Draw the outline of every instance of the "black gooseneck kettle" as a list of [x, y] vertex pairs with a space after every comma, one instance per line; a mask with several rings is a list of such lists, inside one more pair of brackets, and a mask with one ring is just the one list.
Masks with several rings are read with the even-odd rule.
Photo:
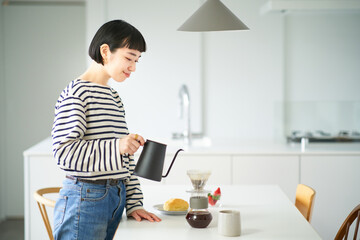
[[135, 175], [148, 179], [156, 181], [161, 181], [161, 179], [167, 177], [179, 152], [185, 150], [181, 149], [178, 149], [171, 163], [167, 172], [164, 176], [162, 175], [165, 158], [166, 149], [167, 145], [157, 142], [148, 139], [145, 143], [134, 171]]

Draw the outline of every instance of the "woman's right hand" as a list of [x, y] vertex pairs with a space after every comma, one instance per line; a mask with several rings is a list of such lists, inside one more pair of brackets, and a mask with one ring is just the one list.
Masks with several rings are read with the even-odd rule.
[[137, 134], [130, 134], [125, 137], [120, 139], [120, 145], [119, 143], [120, 152], [122, 155], [125, 154], [129, 154], [133, 155], [138, 149], [139, 147], [144, 145], [145, 143], [145, 141], [143, 137]]

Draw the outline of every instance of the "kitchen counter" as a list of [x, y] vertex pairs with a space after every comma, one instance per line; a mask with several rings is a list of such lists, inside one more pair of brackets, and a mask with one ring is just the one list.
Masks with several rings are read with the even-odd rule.
[[[167, 154], [174, 154], [179, 148], [183, 148], [185, 151], [181, 153], [194, 155], [201, 154], [210, 154], [221, 155], [225, 154], [230, 155], [330, 155], [360, 155], [360, 143], [311, 143], [306, 145], [305, 151], [301, 151], [301, 145], [298, 143], [279, 143], [260, 141], [238, 141], [236, 142], [228, 140], [218, 141], [214, 141], [208, 146], [204, 146], [187, 147], [182, 145], [180, 141], [176, 142], [172, 141], [173, 140], [168, 141], [160, 139], [158, 141], [165, 144], [169, 142], [167, 149]], [[52, 143], [51, 137], [49, 137], [25, 151], [24, 156], [29, 154], [44, 155], [51, 155]]]

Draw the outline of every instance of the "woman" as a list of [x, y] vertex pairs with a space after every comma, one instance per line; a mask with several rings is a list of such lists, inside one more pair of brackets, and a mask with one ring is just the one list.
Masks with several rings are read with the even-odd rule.
[[126, 208], [127, 216], [131, 216], [137, 220], [162, 221], [157, 216], [144, 210], [142, 206], [143, 197], [138, 179], [133, 174], [135, 165], [133, 155], [144, 142], [144, 138], [136, 134], [129, 134], [125, 119], [125, 113], [121, 99], [116, 91], [107, 85], [110, 78], [118, 82], [124, 82], [136, 69], [136, 65], [142, 53], [146, 51], [146, 43], [141, 33], [133, 26], [122, 20], [115, 20], [106, 23], [97, 31], [89, 47], [89, 55], [94, 61], [90, 67], [77, 79], [72, 81], [62, 92], [55, 106], [55, 118], [52, 131], [53, 145], [53, 153], [59, 167], [67, 173], [54, 210], [54, 239], [112, 239], [122, 216], [124, 208]]

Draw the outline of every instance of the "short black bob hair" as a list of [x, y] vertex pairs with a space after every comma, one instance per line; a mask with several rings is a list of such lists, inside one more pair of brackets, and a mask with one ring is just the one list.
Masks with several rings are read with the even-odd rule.
[[130, 24], [122, 20], [113, 20], [104, 24], [99, 28], [94, 37], [89, 47], [89, 56], [95, 61], [103, 65], [103, 59], [100, 52], [100, 46], [103, 44], [107, 44], [109, 47], [111, 52], [113, 52], [118, 48], [127, 48], [137, 50], [141, 52], [146, 52], [146, 43], [144, 38], [140, 32], [136, 28]]

